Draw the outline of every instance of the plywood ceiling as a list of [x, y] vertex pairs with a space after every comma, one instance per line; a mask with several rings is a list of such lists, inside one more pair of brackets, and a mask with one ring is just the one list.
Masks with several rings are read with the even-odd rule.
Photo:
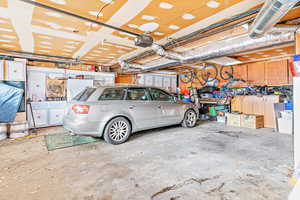
[[236, 56], [234, 57], [237, 59], [243, 61], [249, 62], [254, 60], [271, 58], [273, 57], [290, 56], [295, 54], [295, 47], [294, 45], [290, 45], [288, 46], [284, 46], [276, 48], [268, 49], [263, 50], [254, 52], [247, 53]]
[[134, 51], [136, 48], [124, 45], [120, 45], [115, 43], [109, 42], [103, 42], [105, 43], [100, 43], [93, 47], [87, 54], [82, 57], [82, 59], [87, 60], [92, 60], [102, 64], [109, 63], [114, 60], [116, 60], [121, 56], [130, 52]]
[[[83, 60], [96, 61], [103, 65], [110, 65], [117, 62], [118, 59], [131, 55], [144, 50], [135, 46], [132, 40], [135, 38], [130, 35], [126, 34], [103, 27], [49, 10], [33, 6], [17, 0], [0, 0], [0, 47], [4, 49], [11, 49], [50, 55], [78, 58]], [[263, 0], [162, 0], [36, 0], [36, 1], [49, 6], [67, 11], [82, 16], [138, 33], [142, 33], [149, 32], [158, 43], [165, 40], [170, 37], [179, 37], [200, 29], [224, 19], [248, 10], [263, 3]], [[293, 17], [297, 16], [297, 11], [293, 11], [289, 17]], [[216, 36], [210, 39], [221, 39]]]
[[[152, 0], [150, 4], [141, 12], [126, 24], [121, 27], [134, 32], [142, 33], [149, 32], [155, 40], [159, 40], [193, 24], [197, 22], [215, 14], [241, 1], [242, 0], [220, 0], [216, 1], [212, 0], [207, 1], [199, 0], [186, 0], [182, 1], [166, 0]], [[132, 38], [117, 31], [112, 34], [121, 37], [132, 39]]]
[[0, 7], [2, 7], [7, 8], [7, 0], [0, 0]]
[[20, 47], [18, 35], [16, 33], [14, 27], [13, 27], [10, 19], [0, 17], [0, 48], [4, 49], [15, 50], [19, 51], [21, 49]]
[[40, 54], [53, 55], [67, 57], [72, 57], [75, 52], [81, 47], [83, 43], [82, 41], [66, 39], [45, 34], [41, 34], [33, 33], [35, 46], [34, 47], [34, 52]]

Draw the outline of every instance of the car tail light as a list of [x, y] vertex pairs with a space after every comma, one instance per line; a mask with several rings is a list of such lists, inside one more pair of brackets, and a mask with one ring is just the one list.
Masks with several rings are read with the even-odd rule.
[[88, 114], [89, 112], [90, 106], [88, 105], [82, 105], [76, 104], [72, 106], [72, 111], [73, 109], [74, 113], [79, 114]]

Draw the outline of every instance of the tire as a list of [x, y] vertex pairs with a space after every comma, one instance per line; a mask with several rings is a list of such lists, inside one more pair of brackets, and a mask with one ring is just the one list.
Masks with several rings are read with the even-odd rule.
[[224, 80], [228, 80], [233, 79], [233, 67], [231, 66], [222, 66], [220, 70], [220, 77]]
[[[197, 115], [195, 111], [191, 109], [190, 109], [186, 111], [184, 118], [181, 124], [183, 126], [181, 127], [188, 128], [192, 128], [196, 126], [197, 120]], [[194, 117], [193, 121], [190, 121], [192, 116], [193, 114], [193, 119]]]
[[194, 76], [193, 71], [187, 70], [188, 71], [184, 71], [180, 73], [179, 78], [180, 76], [180, 81], [184, 83], [189, 83], [193, 81]]
[[201, 76], [205, 83], [210, 82], [216, 80], [218, 74], [218, 70], [216, 66], [211, 64], [207, 65], [206, 64], [202, 70]]
[[126, 118], [122, 117], [117, 117], [108, 122], [104, 131], [104, 132], [103, 136], [105, 141], [108, 143], [115, 145], [121, 144], [127, 141], [131, 134], [131, 132], [132, 128], [130, 123]]

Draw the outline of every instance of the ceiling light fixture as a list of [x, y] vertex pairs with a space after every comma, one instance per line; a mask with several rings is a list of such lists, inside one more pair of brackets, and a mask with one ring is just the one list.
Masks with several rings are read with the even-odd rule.
[[8, 42], [9, 43], [13, 41], [8, 40], [0, 39], [0, 42]]
[[90, 14], [94, 16], [97, 16], [102, 17], [103, 15], [104, 14], [100, 12], [100, 13], [97, 11], [89, 11], [89, 15]]
[[10, 32], [14, 32], [13, 31], [12, 29], [4, 28], [0, 27], [0, 31]]
[[52, 43], [46, 41], [42, 41], [39, 43], [47, 45], [52, 45]]
[[63, 16], [59, 14], [60, 13], [54, 12], [46, 12], [45, 14], [52, 17], [60, 18]]
[[16, 36], [8, 35], [2, 35], [0, 36], [6, 38], [11, 39], [16, 39]]
[[218, 8], [220, 5], [220, 3], [214, 0], [209, 0], [211, 1], [208, 1], [206, 5], [211, 8]]
[[170, 25], [169, 28], [175, 30], [177, 30], [181, 27], [174, 25]]
[[58, 4], [65, 5], [66, 4], [65, 0], [49, 0], [52, 2]]
[[5, 44], [1, 44], [1, 46], [13, 48], [15, 48], [15, 46], [13, 45]]
[[144, 15], [143, 14], [142, 19], [147, 20], [149, 21], [157, 19], [156, 18], [156, 17], [148, 15]]
[[173, 7], [173, 5], [165, 2], [161, 2], [159, 5], [160, 8], [167, 9], [172, 9]]
[[127, 25], [131, 28], [138, 28], [140, 26], [133, 24], [129, 24]]
[[182, 15], [182, 18], [186, 20], [190, 20], [195, 18], [195, 16], [191, 14], [186, 13]]

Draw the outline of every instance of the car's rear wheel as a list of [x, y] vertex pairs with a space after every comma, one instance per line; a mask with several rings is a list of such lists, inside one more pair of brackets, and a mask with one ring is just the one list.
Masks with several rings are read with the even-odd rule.
[[109, 121], [105, 129], [103, 136], [105, 141], [111, 144], [116, 145], [121, 144], [127, 141], [131, 133], [131, 125], [127, 119], [123, 117], [118, 117]]
[[182, 124], [183, 127], [187, 128], [191, 128], [195, 127], [197, 120], [197, 115], [195, 111], [191, 109], [189, 110], [187, 110], [185, 114], [184, 118], [181, 124]]

